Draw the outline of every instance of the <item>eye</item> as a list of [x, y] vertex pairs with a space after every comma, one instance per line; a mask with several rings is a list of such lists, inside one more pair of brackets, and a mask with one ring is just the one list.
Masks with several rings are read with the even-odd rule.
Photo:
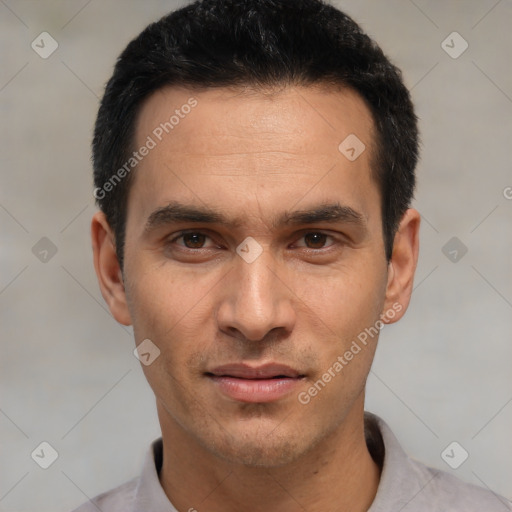
[[301, 247], [305, 247], [309, 249], [321, 249], [329, 246], [325, 245], [328, 239], [332, 239], [332, 237], [324, 233], [320, 232], [308, 232], [303, 235], [301, 239], [305, 241], [305, 245], [297, 244], [297, 246]]
[[[210, 237], [205, 234], [201, 232], [184, 232], [173, 238], [170, 242], [189, 249], [198, 249], [209, 248], [204, 246], [207, 240], [210, 240]], [[182, 239], [182, 244], [177, 242]], [[210, 247], [214, 247], [213, 243]]]

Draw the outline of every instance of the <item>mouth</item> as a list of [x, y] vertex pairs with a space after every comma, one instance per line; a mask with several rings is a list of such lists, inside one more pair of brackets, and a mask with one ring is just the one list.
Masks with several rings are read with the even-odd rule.
[[236, 401], [250, 403], [272, 402], [284, 397], [293, 391], [304, 379], [306, 375], [288, 366], [274, 363], [254, 367], [244, 364], [233, 364], [221, 366], [205, 372], [205, 376], [213, 383], [222, 394]]

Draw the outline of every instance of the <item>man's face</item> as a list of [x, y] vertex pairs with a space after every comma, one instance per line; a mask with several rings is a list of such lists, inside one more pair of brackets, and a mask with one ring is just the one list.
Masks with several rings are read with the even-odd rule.
[[[156, 396], [161, 422], [220, 457], [247, 464], [272, 466], [290, 462], [338, 430], [352, 411], [363, 408], [365, 382], [374, 353], [377, 335], [369, 340], [348, 362], [344, 355], [365, 329], [374, 326], [390, 306], [386, 297], [388, 271], [382, 234], [381, 197], [370, 171], [373, 123], [368, 109], [356, 93], [304, 88], [289, 88], [274, 95], [217, 89], [199, 93], [167, 88], [152, 95], [141, 109], [136, 131], [136, 148], [146, 144], [150, 135], [156, 144], [135, 169], [128, 202], [124, 278], [128, 308], [137, 344], [148, 338], [161, 350], [160, 356], [143, 370]], [[156, 129], [193, 97], [196, 103], [167, 134]], [[352, 162], [354, 141], [341, 153], [339, 145], [352, 133], [366, 145], [366, 150]], [[308, 392], [321, 379], [316, 392]], [[322, 376], [331, 369], [331, 379]]]

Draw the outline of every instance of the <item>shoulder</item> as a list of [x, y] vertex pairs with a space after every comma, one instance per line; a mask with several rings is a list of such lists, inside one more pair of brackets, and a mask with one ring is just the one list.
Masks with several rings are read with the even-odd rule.
[[407, 456], [387, 424], [377, 416], [365, 413], [365, 425], [368, 447], [375, 461], [379, 460], [382, 469], [381, 479], [375, 500], [369, 512], [388, 512], [394, 510], [407, 512], [512, 512], [512, 506], [509, 501], [489, 490], [464, 482], [450, 473], [429, 467]]
[[133, 503], [135, 496], [139, 480], [139, 478], [135, 478], [113, 489], [101, 494], [85, 503], [72, 512], [98, 512], [99, 509], [103, 512], [126, 512]]
[[428, 467], [414, 460], [410, 460], [409, 468], [415, 472], [423, 487], [419, 493], [411, 500], [409, 507], [405, 507], [403, 511], [423, 510], [449, 512], [512, 512], [512, 504], [506, 499], [489, 490], [465, 482], [446, 472]]

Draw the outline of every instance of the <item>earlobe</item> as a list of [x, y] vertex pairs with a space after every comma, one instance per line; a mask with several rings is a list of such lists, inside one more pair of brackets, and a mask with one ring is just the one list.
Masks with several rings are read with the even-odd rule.
[[92, 217], [91, 228], [91, 234], [94, 262], [95, 270], [102, 295], [110, 310], [115, 319], [120, 323], [124, 325], [131, 325], [131, 319], [128, 308], [123, 278], [116, 252], [114, 235], [109, 225], [103, 212], [98, 212]]
[[[409, 304], [413, 288], [414, 276], [417, 264], [419, 251], [419, 238], [420, 214], [414, 209], [408, 209], [403, 216], [396, 234], [394, 240], [393, 250], [391, 259], [388, 265], [388, 278], [386, 290], [386, 296], [384, 308], [382, 314], [384, 323], [393, 323], [399, 320], [404, 314]], [[385, 313], [393, 311], [392, 316]]]

